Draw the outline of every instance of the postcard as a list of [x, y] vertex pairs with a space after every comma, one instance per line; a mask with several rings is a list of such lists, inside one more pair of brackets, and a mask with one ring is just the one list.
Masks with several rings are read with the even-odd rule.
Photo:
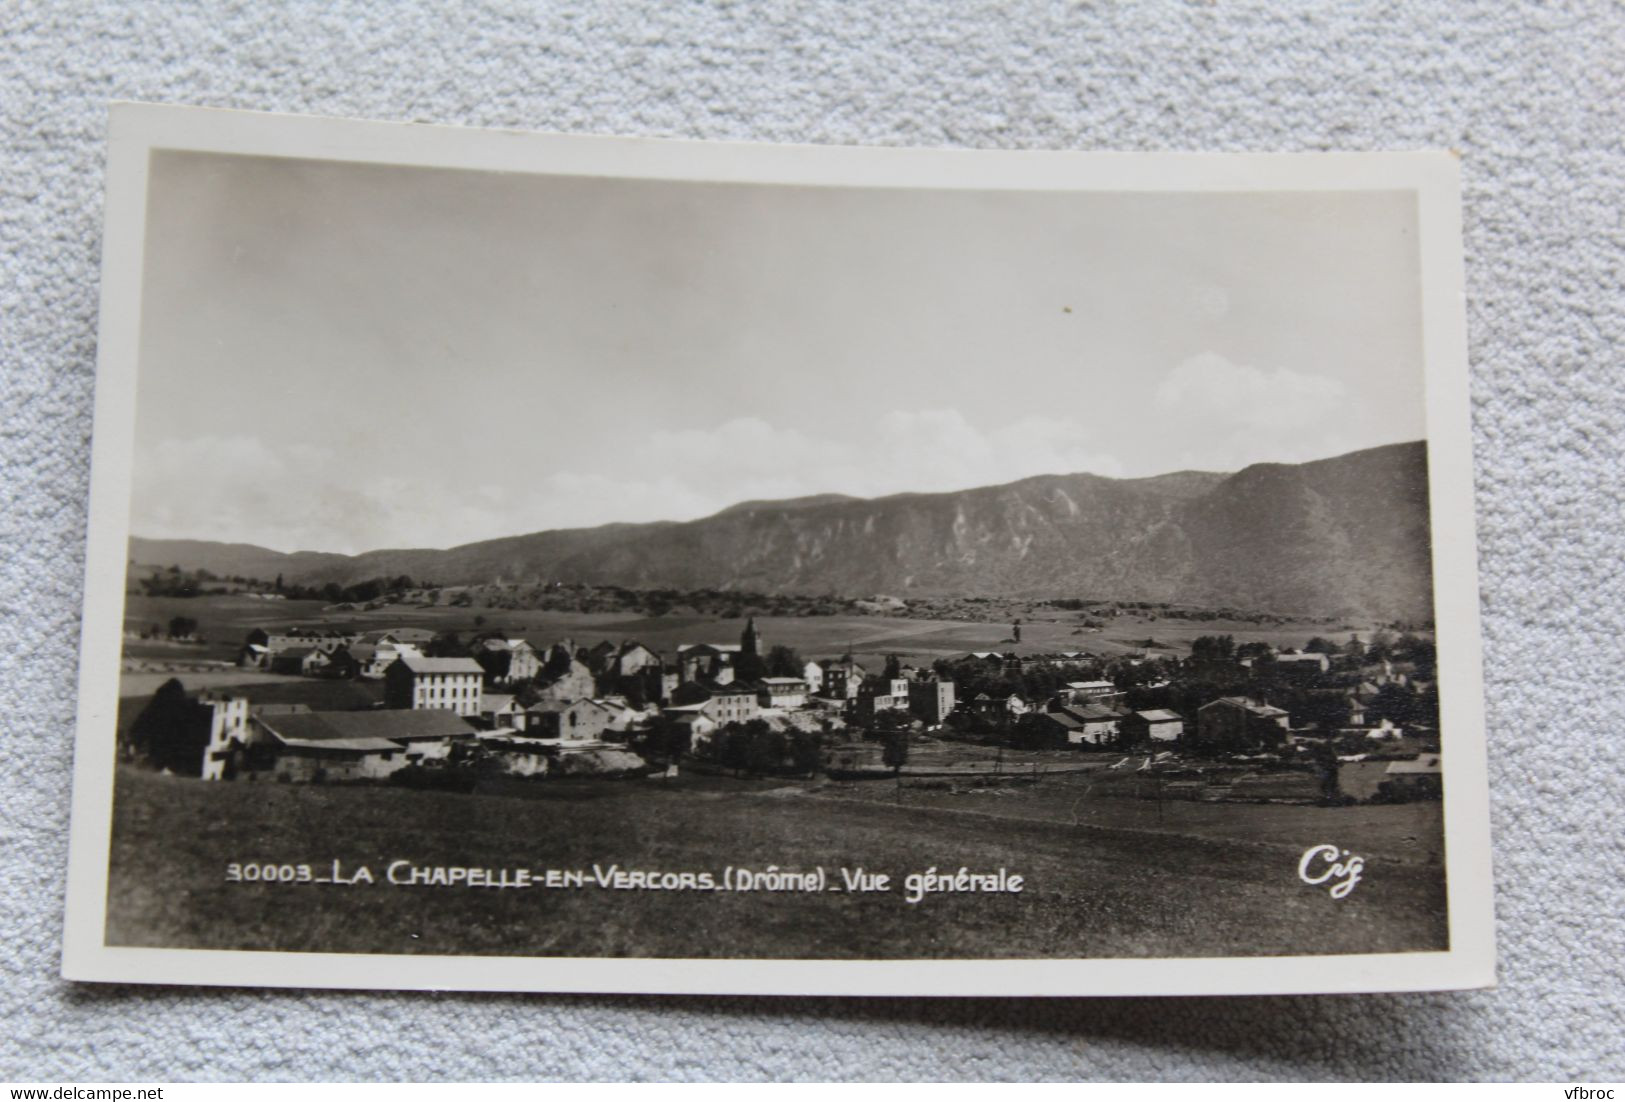
[[772, 146], [523, 133], [120, 104], [111, 113], [91, 500], [63, 972], [70, 980], [319, 987], [677, 993], [1000, 995], [1247, 994], [1451, 989], [1493, 984], [1494, 956], [1458, 179], [1452, 154], [1119, 154]]

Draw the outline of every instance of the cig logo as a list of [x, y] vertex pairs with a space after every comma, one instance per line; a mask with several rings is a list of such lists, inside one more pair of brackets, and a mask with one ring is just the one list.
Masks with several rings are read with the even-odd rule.
[[1349, 851], [1330, 844], [1321, 844], [1306, 850], [1300, 860], [1298, 871], [1301, 880], [1307, 884], [1315, 885], [1332, 884], [1328, 892], [1333, 899], [1344, 899], [1361, 879], [1364, 865], [1363, 857], [1351, 855]]

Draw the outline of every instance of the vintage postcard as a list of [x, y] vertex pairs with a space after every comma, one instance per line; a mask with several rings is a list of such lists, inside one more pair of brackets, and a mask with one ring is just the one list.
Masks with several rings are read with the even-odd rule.
[[120, 104], [113, 109], [64, 975], [76, 980], [335, 987], [747, 993], [1089, 995], [1416, 990], [1490, 985], [1494, 962], [1457, 164], [1450, 154], [1156, 155], [789, 147], [562, 136]]

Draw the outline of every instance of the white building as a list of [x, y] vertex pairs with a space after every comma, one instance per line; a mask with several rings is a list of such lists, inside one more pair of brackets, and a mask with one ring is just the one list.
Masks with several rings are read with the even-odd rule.
[[203, 780], [222, 780], [227, 778], [232, 751], [246, 744], [249, 737], [247, 728], [249, 717], [248, 698], [206, 693], [199, 696], [197, 703], [210, 709], [209, 739], [204, 752], [200, 775]]
[[808, 693], [808, 685], [802, 678], [792, 677], [766, 677], [759, 682], [758, 698], [761, 706], [782, 709], [798, 709], [805, 706]]
[[412, 653], [403, 655], [386, 670], [385, 701], [388, 708], [431, 709], [449, 710], [463, 717], [478, 716], [481, 710], [483, 669], [474, 659], [465, 657], [429, 658]]

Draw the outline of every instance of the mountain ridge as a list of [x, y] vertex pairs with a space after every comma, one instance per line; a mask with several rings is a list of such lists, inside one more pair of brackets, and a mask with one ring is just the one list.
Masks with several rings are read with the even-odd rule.
[[547, 530], [440, 549], [383, 549], [350, 555], [327, 552], [276, 552], [256, 545], [130, 538], [132, 561], [303, 583], [347, 582], [402, 574], [444, 585], [558, 581], [652, 589], [729, 589], [822, 595], [1096, 596], [1127, 600], [1167, 600], [1277, 610], [1411, 618], [1432, 616], [1426, 445], [1411, 441], [1299, 464], [1257, 463], [1234, 473], [1182, 471], [1135, 480], [1087, 474], [1039, 475], [1004, 484], [954, 491], [903, 493], [868, 499], [825, 493], [784, 501], [744, 501], [697, 520]]

